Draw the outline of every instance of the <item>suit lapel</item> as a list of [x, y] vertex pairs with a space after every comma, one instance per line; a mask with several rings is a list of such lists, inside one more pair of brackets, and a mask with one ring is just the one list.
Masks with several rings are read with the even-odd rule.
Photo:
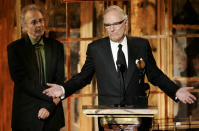
[[136, 67], [135, 61], [137, 56], [138, 52], [137, 53], [138, 50], [133, 40], [134, 39], [130, 39], [127, 37], [128, 54], [128, 67], [127, 74], [127, 78], [125, 82], [126, 87], [125, 85], [126, 89], [127, 88], [132, 76], [134, 71]]
[[30, 40], [28, 36], [25, 36], [25, 44], [24, 42], [25, 46], [24, 47], [23, 45], [24, 49], [23, 53], [24, 52], [25, 61], [27, 62], [28, 66], [33, 68], [38, 69], [36, 56], [34, 48], [32, 45]]
[[50, 64], [50, 59], [52, 59], [52, 50], [51, 49], [53, 48], [49, 47], [52, 45], [48, 43], [50, 42], [44, 37], [43, 38], [44, 43], [45, 57], [45, 61], [46, 65], [45, 63], [46, 67], [46, 79], [47, 83], [49, 79], [48, 80], [49, 75], [48, 72], [50, 71], [50, 67], [51, 63]]
[[[125, 89], [127, 89], [129, 83], [132, 77], [133, 73], [135, 70], [136, 66], [135, 62], [137, 58], [138, 50], [136, 45], [134, 41], [135, 41], [135, 40], [128, 37], [127, 38], [128, 54], [128, 63], [127, 78], [125, 82]], [[104, 59], [106, 59], [107, 63], [110, 63], [109, 67], [108, 67], [110, 71], [110, 73], [113, 73], [113, 76], [118, 76], [118, 73], [115, 67], [115, 63], [114, 62], [111, 48], [110, 41], [107, 37], [103, 43], [103, 47], [105, 52], [104, 51], [105, 56]]]
[[112, 72], [114, 76], [117, 76], [118, 75], [117, 70], [116, 70], [114, 61], [111, 48], [110, 41], [108, 37], [107, 37], [103, 43], [104, 57], [105, 55], [104, 59], [106, 59], [107, 63], [110, 63], [108, 68], [109, 68], [111, 74]]

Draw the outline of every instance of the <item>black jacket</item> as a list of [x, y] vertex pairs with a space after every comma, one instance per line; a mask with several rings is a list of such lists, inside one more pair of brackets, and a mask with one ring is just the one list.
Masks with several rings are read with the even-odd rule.
[[[7, 49], [8, 53], [8, 62], [11, 76], [14, 82], [14, 95], [13, 99], [12, 122], [12, 128], [15, 129], [29, 129], [27, 128], [35, 129], [35, 131], [40, 131], [44, 126], [44, 124], [52, 129], [56, 129], [61, 128], [64, 124], [64, 117], [63, 110], [61, 101], [57, 106], [53, 103], [53, 99], [43, 94], [42, 91], [49, 87], [39, 85], [39, 74], [35, 52], [35, 51], [28, 36], [15, 41], [8, 45]], [[43, 36], [45, 54], [46, 64], [46, 81], [50, 83], [54, 83], [61, 84], [65, 81], [64, 71], [64, 52], [63, 45], [59, 42], [53, 39], [50, 39]], [[40, 108], [46, 108], [50, 113], [50, 117], [45, 120], [39, 120], [37, 116]]]
[[[98, 87], [98, 97], [99, 105], [109, 105], [120, 104], [121, 98], [121, 89], [120, 84], [121, 80], [115, 67], [113, 58], [111, 50], [110, 41], [108, 37], [101, 39], [97, 40], [88, 45], [86, 61], [80, 73], [75, 76], [69, 81], [64, 84], [64, 87], [66, 91], [66, 96], [68, 96], [75, 92], [76, 90], [80, 89], [90, 82], [95, 72], [96, 74], [97, 83]], [[139, 85], [139, 81], [140, 77], [139, 74], [139, 70], [136, 66], [135, 60], [142, 58], [146, 64], [144, 69], [148, 79], [153, 85], [159, 86], [161, 90], [162, 90], [170, 97], [174, 100], [175, 98], [175, 94], [179, 87], [175, 84], [165, 75], [163, 73], [157, 66], [153, 56], [151, 48], [147, 40], [142, 38], [132, 37], [127, 37], [128, 55], [128, 63], [127, 76], [125, 82], [125, 92], [123, 96], [125, 100], [124, 104], [129, 105], [134, 105], [138, 106], [144, 103], [147, 105], [147, 101], [145, 91], [145, 89]]]

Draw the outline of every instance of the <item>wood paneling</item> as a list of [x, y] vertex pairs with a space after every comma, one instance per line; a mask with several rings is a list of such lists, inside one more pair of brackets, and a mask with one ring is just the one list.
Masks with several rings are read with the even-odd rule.
[[13, 41], [14, 21], [15, 3], [11, 0], [1, 0], [0, 3], [0, 46], [1, 46], [0, 51], [0, 131], [10, 131], [11, 129], [11, 118], [12, 102], [13, 88], [13, 84], [10, 78], [7, 61], [7, 45], [12, 41]]
[[[80, 32], [80, 36], [84, 38], [85, 37], [92, 37], [93, 29], [93, 13], [92, 11], [93, 7], [93, 3], [88, 2], [85, 2], [81, 3], [81, 23]], [[90, 118], [86, 116], [80, 111], [80, 131], [92, 131], [92, 118]], [[92, 41], [88, 41], [82, 42], [81, 40], [80, 50], [79, 54], [81, 54], [80, 63], [79, 62], [80, 67], [82, 67], [86, 58], [86, 54], [85, 54], [88, 44]], [[92, 105], [92, 97], [82, 97], [80, 100], [80, 110], [81, 110], [83, 109], [81, 109], [83, 105]], [[81, 88], [81, 93], [84, 94], [88, 94], [92, 93], [92, 87], [91, 85], [87, 85], [87, 86], [82, 89]]]

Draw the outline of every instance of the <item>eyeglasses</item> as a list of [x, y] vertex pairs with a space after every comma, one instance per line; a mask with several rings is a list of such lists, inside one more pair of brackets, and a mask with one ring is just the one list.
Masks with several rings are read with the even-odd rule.
[[38, 24], [39, 23], [43, 23], [44, 22], [44, 18], [41, 18], [37, 20], [33, 20], [29, 23], [34, 26]]
[[121, 21], [110, 24], [104, 24], [105, 29], [106, 28], [110, 28], [112, 26], [117, 26], [123, 23], [126, 19], [124, 19]]

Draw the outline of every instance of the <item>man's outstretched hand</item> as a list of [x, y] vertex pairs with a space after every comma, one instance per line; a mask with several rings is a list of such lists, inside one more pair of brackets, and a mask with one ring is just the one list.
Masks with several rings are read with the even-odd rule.
[[194, 89], [194, 87], [183, 87], [177, 90], [179, 91], [176, 92], [176, 96], [179, 100], [185, 104], [188, 104], [186, 103], [190, 104], [194, 103], [196, 101], [196, 97], [190, 93], [190, 90]]
[[47, 84], [50, 88], [47, 89], [42, 92], [50, 97], [54, 98], [61, 97], [63, 95], [63, 91], [60, 85], [48, 83]]

